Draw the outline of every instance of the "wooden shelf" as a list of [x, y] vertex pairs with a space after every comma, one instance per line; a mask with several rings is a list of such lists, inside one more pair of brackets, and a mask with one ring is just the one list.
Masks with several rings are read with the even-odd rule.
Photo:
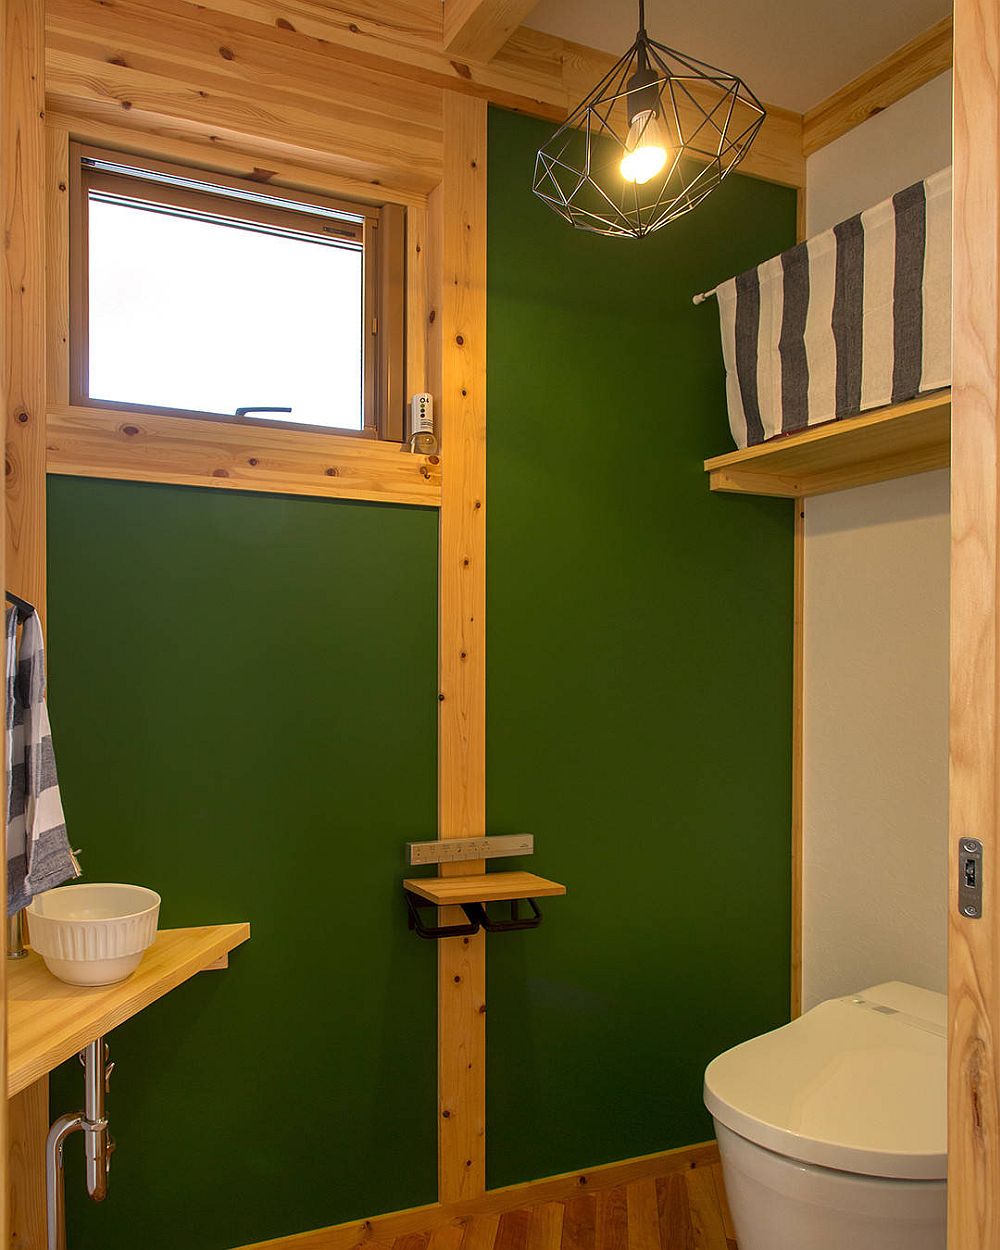
[[134, 974], [119, 984], [100, 987], [71, 986], [50, 975], [41, 958], [31, 951], [26, 959], [8, 963], [8, 1020], [9, 1042], [7, 1093], [9, 1098], [29, 1086], [98, 1037], [102, 1036], [199, 972], [216, 965], [250, 936], [250, 924], [242, 923], [160, 931]]
[[820, 426], [704, 461], [713, 491], [782, 497], [807, 497], [950, 466], [951, 391], [943, 390], [900, 404]]
[[565, 886], [524, 871], [510, 871], [463, 876], [411, 878], [403, 881], [405, 889], [439, 906], [564, 895], [567, 891]]

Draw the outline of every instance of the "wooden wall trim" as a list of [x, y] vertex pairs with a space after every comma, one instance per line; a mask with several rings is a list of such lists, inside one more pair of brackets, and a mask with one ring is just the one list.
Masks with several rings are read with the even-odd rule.
[[414, 454], [399, 444], [341, 435], [96, 408], [52, 405], [48, 414], [47, 471], [56, 474], [331, 498], [437, 506], [441, 496], [440, 459]]
[[[431, 201], [437, 219], [437, 337], [433, 363], [444, 467], [441, 492], [439, 583], [439, 838], [482, 836], [485, 832], [486, 377], [486, 247], [487, 107], [485, 101], [449, 93], [444, 100], [445, 141], [443, 182]], [[448, 1203], [476, 1196], [485, 1190], [485, 933], [438, 942], [439, 1096], [439, 1199]], [[441, 874], [484, 871], [484, 864], [441, 864]]]
[[[2, 0], [2, 69], [0, 73], [0, 191], [2, 210], [2, 370], [6, 456], [5, 540], [4, 545], [5, 585], [34, 603], [45, 618], [45, 440], [46, 410], [45, 255], [46, 251], [44, 85], [44, 0]], [[3, 1180], [5, 1239], [24, 1250], [45, 1250], [44, 1144], [49, 1121], [47, 1081], [4, 1103]], [[3, 1077], [7, 1082], [6, 996], [4, 1000]]]
[[488, 62], [496, 55], [537, 5], [538, 0], [443, 0], [443, 45], [450, 54]]
[[6, 177], [3, 209], [5, 265], [4, 270], [5, 331], [3, 348], [6, 443], [6, 585], [36, 605], [44, 616], [45, 594], [45, 435], [46, 411], [45, 272], [46, 226], [45, 195], [46, 152], [44, 118], [44, 0], [7, 0], [0, 130], [0, 164]]
[[[994, 1250], [1000, 1243], [1000, 1054], [997, 1027], [1000, 1012], [1000, 663], [1000, 229], [1000, 9], [995, 0], [955, 0], [953, 352], [951, 619], [949, 948], [948, 1243], [952, 1250]], [[970, 836], [983, 842], [983, 915], [979, 920], [962, 917], [956, 906], [960, 864], [958, 841]]]
[[711, 1168], [719, 1163], [718, 1147], [714, 1141], [648, 1155], [489, 1191], [476, 1198], [450, 1203], [438, 1203], [253, 1244], [239, 1250], [355, 1250], [362, 1245], [387, 1246], [398, 1237], [426, 1232], [477, 1216], [498, 1214], [544, 1203], [562, 1201], [582, 1193], [598, 1193], [635, 1182], [698, 1168]]
[[803, 152], [808, 156], [846, 133], [949, 69], [952, 64], [952, 38], [953, 18], [949, 15], [806, 113], [803, 119]]
[[803, 776], [804, 760], [804, 695], [803, 691], [804, 661], [805, 499], [799, 497], [795, 502], [793, 550], [793, 712], [791, 823], [791, 911], [790, 1016], [795, 1019], [802, 1013], [802, 987], [804, 810]]

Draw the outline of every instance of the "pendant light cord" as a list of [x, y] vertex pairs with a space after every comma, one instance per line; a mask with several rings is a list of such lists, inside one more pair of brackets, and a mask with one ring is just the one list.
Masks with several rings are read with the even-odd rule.
[[639, 34], [644, 37], [646, 36], [645, 15], [645, 0], [638, 0], [639, 16]]

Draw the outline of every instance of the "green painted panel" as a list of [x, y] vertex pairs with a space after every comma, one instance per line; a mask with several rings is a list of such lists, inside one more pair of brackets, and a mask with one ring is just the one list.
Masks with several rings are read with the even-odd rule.
[[[435, 1195], [435, 970], [433, 949], [408, 935], [399, 890], [405, 839], [435, 834], [437, 513], [420, 509], [57, 478], [49, 485], [50, 702], [72, 845], [81, 847], [88, 878], [141, 882], [162, 892], [164, 926], [249, 919], [254, 933], [226, 972], [201, 975], [111, 1035], [116, 1070], [110, 1104], [116, 1153], [109, 1201], [101, 1208], [83, 1198], [79, 1140], [69, 1144], [70, 1244], [77, 1250], [213, 1250], [432, 1200]], [[80, 1068], [73, 1061], [53, 1077], [53, 1115], [81, 1102]]]
[[498, 1185], [693, 1142], [712, 1135], [700, 1098], [703, 1065], [722, 1048], [787, 1020], [789, 963], [791, 677], [792, 671], [792, 504], [782, 501], [709, 496], [702, 459], [730, 448], [716, 304], [693, 307], [690, 296], [775, 253], [794, 240], [795, 193], [735, 176], [693, 213], [643, 242], [605, 240], [573, 231], [530, 195], [533, 154], [550, 126], [492, 110], [489, 147], [488, 822], [491, 833], [530, 831], [538, 837], [533, 869], [568, 883], [569, 896], [549, 902], [539, 931], [489, 939], [489, 1181]]

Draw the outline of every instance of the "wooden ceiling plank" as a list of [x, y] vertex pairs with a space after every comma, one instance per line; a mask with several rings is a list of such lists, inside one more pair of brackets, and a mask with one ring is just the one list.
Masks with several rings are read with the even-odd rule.
[[537, 5], [537, 0], [443, 0], [443, 44], [450, 54], [488, 62], [498, 53]]
[[46, 45], [93, 54], [94, 49], [108, 63], [157, 72], [155, 63], [168, 58], [201, 74], [207, 72], [229, 80], [226, 90], [258, 98], [262, 90], [307, 108], [320, 99], [353, 112], [368, 112], [379, 118], [405, 124], [417, 122], [430, 128], [440, 142], [441, 127], [441, 91], [388, 74], [379, 74], [345, 63], [333, 74], [327, 58], [304, 49], [297, 52], [293, 62], [266, 30], [228, 32], [191, 19], [195, 11], [187, 4], [180, 12], [164, 10], [155, 13], [141, 3], [117, 0], [113, 9], [99, 0], [48, 0], [46, 11]]
[[259, 150], [291, 161], [335, 152], [337, 169], [373, 183], [387, 178], [414, 190], [427, 191], [440, 180], [440, 145], [428, 141], [413, 143], [391, 131], [308, 113], [282, 104], [261, 103], [193, 86], [189, 80], [176, 80], [110, 64], [95, 67], [95, 62], [50, 47], [46, 53], [47, 97], [56, 110], [78, 116], [95, 116], [106, 120], [127, 116], [131, 125], [168, 120], [188, 133], [206, 135], [245, 146], [251, 138]]
[[803, 120], [803, 152], [808, 156], [840, 137], [952, 67], [953, 18], [949, 15], [806, 113]]

